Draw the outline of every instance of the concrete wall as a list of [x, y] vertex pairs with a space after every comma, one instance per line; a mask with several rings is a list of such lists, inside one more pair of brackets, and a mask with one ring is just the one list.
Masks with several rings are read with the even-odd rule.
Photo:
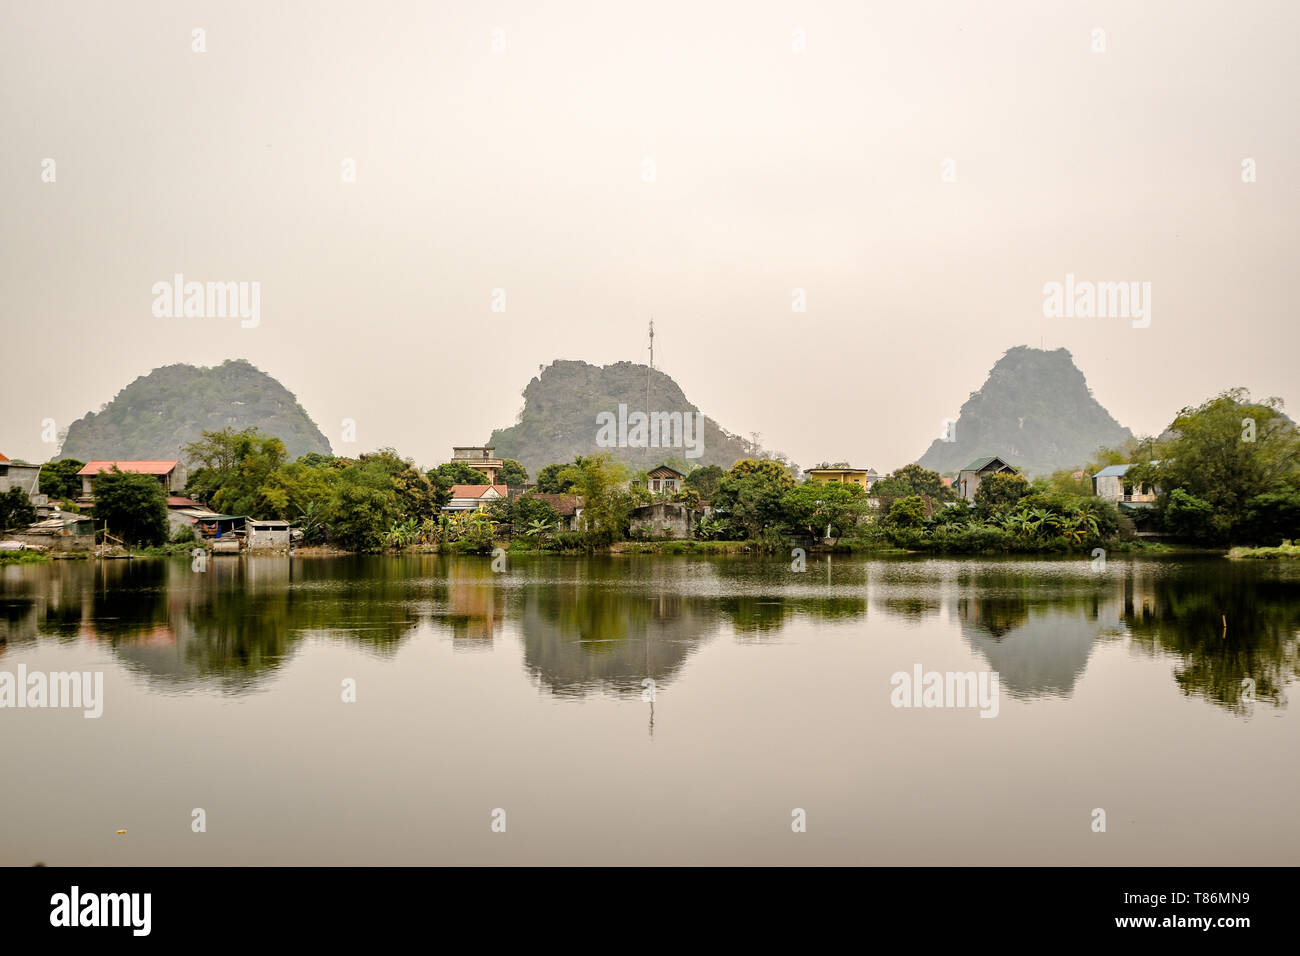
[[0, 493], [8, 492], [12, 487], [19, 487], [30, 496], [38, 495], [40, 466], [11, 462], [0, 462]]
[[265, 550], [288, 549], [290, 545], [290, 525], [286, 522], [278, 522], [269, 527], [264, 527], [251, 521], [246, 524], [248, 546], [249, 550]]
[[694, 527], [696, 513], [684, 504], [676, 503], [658, 503], [650, 506], [642, 506], [634, 510], [630, 523], [630, 531], [633, 536], [643, 536], [677, 538], [691, 538]]

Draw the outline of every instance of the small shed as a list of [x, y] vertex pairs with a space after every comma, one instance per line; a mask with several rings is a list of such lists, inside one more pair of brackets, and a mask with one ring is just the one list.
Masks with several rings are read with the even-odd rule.
[[64, 512], [60, 512], [30, 526], [23, 531], [12, 535], [11, 537], [26, 544], [43, 546], [52, 551], [88, 550], [94, 547], [94, 532], [93, 521], [85, 515]]
[[248, 519], [246, 523], [246, 538], [248, 550], [286, 550], [290, 547], [291, 527], [288, 521], [279, 519], [265, 520]]

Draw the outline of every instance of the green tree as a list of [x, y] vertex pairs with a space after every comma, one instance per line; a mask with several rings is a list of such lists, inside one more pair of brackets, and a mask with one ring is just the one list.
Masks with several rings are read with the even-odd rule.
[[329, 525], [331, 538], [341, 547], [356, 551], [376, 551], [384, 547], [386, 534], [401, 517], [398, 494], [388, 477], [378, 469], [348, 468], [342, 473], [331, 500], [326, 521]]
[[1208, 502], [1192, 495], [1181, 488], [1176, 488], [1169, 495], [1164, 505], [1163, 514], [1165, 528], [1174, 534], [1199, 540], [1210, 540], [1219, 536], [1221, 530], [1216, 527], [1214, 521], [1215, 514], [1213, 506]]
[[894, 501], [889, 510], [887, 517], [887, 523], [893, 527], [911, 529], [918, 529], [924, 525], [926, 518], [926, 506], [925, 499], [919, 495], [912, 495]]
[[719, 465], [706, 465], [694, 469], [685, 477], [685, 485], [697, 491], [701, 500], [710, 500], [715, 493], [725, 473]]
[[97, 527], [107, 526], [109, 533], [129, 543], [148, 546], [162, 544], [167, 540], [168, 532], [166, 493], [161, 484], [150, 475], [123, 472], [115, 468], [111, 471], [102, 472], [94, 479], [94, 516]]
[[185, 489], [190, 495], [208, 503], [217, 510], [229, 514], [238, 514], [261, 517], [260, 505], [263, 489], [286, 459], [285, 446], [281, 440], [252, 428], [236, 431], [228, 427], [219, 431], [203, 431], [201, 440], [185, 445], [184, 453], [193, 468]]
[[542, 468], [537, 474], [536, 487], [537, 492], [552, 494], [561, 494], [570, 493], [581, 481], [581, 457], [576, 464], [550, 464]]
[[772, 460], [744, 459], [735, 463], [720, 481], [712, 502], [716, 510], [726, 513], [744, 532], [749, 539], [757, 540], [765, 529], [776, 527], [783, 519], [783, 497], [794, 485], [794, 479], [784, 467]]
[[36, 521], [37, 515], [36, 508], [32, 505], [29, 495], [20, 487], [14, 486], [0, 496], [0, 530], [9, 530], [17, 528], [24, 528]]
[[1300, 542], [1300, 489], [1286, 489], [1254, 496], [1246, 502], [1245, 514], [1237, 532], [1238, 538], [1250, 544], [1272, 546], [1284, 540]]
[[380, 488], [386, 483], [395, 491], [399, 518], [420, 522], [435, 515], [444, 502], [439, 500], [438, 490], [428, 477], [417, 470], [409, 459], [402, 459], [392, 448], [384, 448], [374, 452], [361, 455], [355, 467], [373, 476], [373, 485]]
[[528, 474], [521, 462], [508, 458], [503, 460], [503, 464], [497, 474], [497, 483], [513, 487], [527, 485], [529, 478]]
[[[1183, 408], [1170, 426], [1171, 437], [1159, 442], [1151, 455], [1158, 460], [1138, 463], [1127, 475], [1135, 482], [1160, 488], [1167, 525], [1173, 491], [1179, 489], [1210, 506], [1205, 532], [1199, 537], [1211, 541], [1233, 540], [1244, 535], [1256, 536], [1266, 532], [1249, 518], [1250, 503], [1262, 494], [1284, 494], [1300, 488], [1300, 433], [1282, 411], [1282, 404], [1276, 397], [1254, 403], [1245, 389], [1228, 390], [1196, 407]], [[1261, 512], [1256, 508], [1254, 521], [1258, 522]], [[1185, 501], [1174, 512], [1187, 509]]]
[[787, 491], [782, 500], [782, 507], [787, 521], [791, 526], [818, 538], [826, 535], [828, 527], [832, 538], [838, 539], [851, 530], [867, 509], [867, 496], [861, 486], [853, 484], [809, 481]]
[[673, 502], [681, 503], [692, 509], [698, 508], [701, 499], [699, 492], [695, 489], [690, 487], [686, 487], [675, 493], [670, 497]]
[[[324, 532], [324, 516], [345, 466], [332, 463], [312, 464], [307, 460], [314, 456], [304, 456], [293, 462], [283, 465], [272, 474], [262, 488], [259, 511], [284, 520], [299, 522], [308, 543], [320, 543], [312, 537]], [[305, 516], [309, 516], [312, 526], [310, 530], [301, 523]]]
[[584, 500], [584, 509], [580, 520], [589, 547], [604, 546], [625, 537], [632, 509], [638, 500], [627, 485], [627, 467], [606, 455], [581, 458], [581, 481], [577, 487]]
[[74, 458], [65, 458], [55, 462], [49, 462], [42, 465], [39, 478], [39, 491], [53, 499], [75, 499], [81, 492], [81, 479], [76, 475], [86, 463]]
[[537, 521], [545, 521], [551, 529], [559, 519], [559, 514], [549, 502], [536, 498], [530, 493], [525, 493], [509, 504], [508, 520], [515, 526], [521, 528], [529, 526]]
[[932, 505], [956, 500], [956, 494], [945, 484], [938, 472], [925, 469], [913, 462], [899, 469], [873, 485], [869, 495], [879, 500], [881, 512], [887, 515], [895, 501], [910, 496], [920, 496], [930, 501]]
[[1002, 472], [987, 475], [980, 479], [974, 502], [976, 509], [980, 514], [985, 515], [1012, 508], [1031, 491], [1028, 481], [1021, 474], [1010, 472]]

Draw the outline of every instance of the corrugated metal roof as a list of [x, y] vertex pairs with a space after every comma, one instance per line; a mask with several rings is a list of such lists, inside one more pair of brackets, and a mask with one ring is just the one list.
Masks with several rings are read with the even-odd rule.
[[1123, 477], [1132, 466], [1129, 462], [1124, 464], [1110, 465], [1097, 472], [1093, 477], [1097, 478], [1104, 477]]

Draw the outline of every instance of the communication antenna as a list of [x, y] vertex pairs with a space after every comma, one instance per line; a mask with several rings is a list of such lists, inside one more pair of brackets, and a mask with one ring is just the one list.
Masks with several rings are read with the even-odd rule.
[[[649, 322], [649, 364], [647, 372], [646, 406], [645, 411], [648, 422], [650, 413], [650, 394], [651, 376], [654, 366], [654, 323], [652, 318]], [[648, 458], [649, 440], [647, 439], [644, 446], [643, 457]]]

